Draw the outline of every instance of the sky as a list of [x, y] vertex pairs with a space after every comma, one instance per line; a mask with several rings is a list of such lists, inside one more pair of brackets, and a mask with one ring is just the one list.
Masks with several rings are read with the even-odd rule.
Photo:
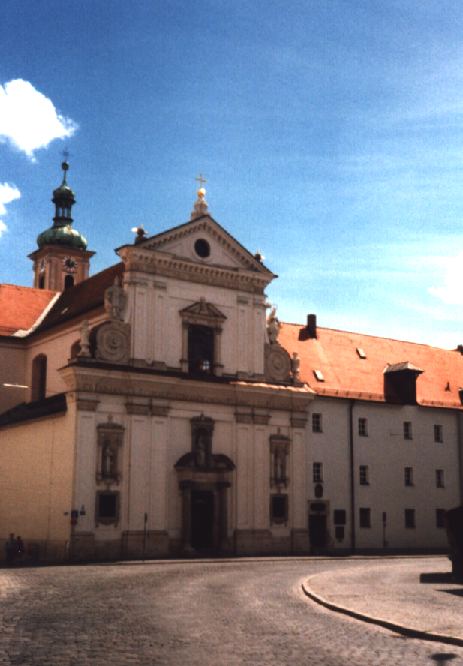
[[47, 0], [2, 0], [0, 31], [0, 282], [33, 285], [29, 253], [36, 249], [36, 236], [53, 223], [52, 191], [61, 181], [62, 150], [70, 151], [68, 181], [75, 193], [74, 225], [88, 240], [94, 274], [118, 260], [113, 249], [132, 240], [132, 227], [142, 224], [150, 236], [188, 220], [194, 202], [199, 172], [205, 176], [210, 214], [252, 252], [261, 251], [269, 268], [279, 276], [266, 292], [281, 320], [304, 323], [308, 313], [316, 313], [319, 325], [454, 348], [463, 341], [463, 7], [461, 0], [192, 0], [74, 0], [70, 3]]

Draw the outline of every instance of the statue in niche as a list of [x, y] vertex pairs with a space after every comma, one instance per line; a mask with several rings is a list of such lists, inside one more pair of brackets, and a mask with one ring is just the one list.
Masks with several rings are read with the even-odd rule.
[[104, 308], [112, 320], [123, 321], [125, 313], [127, 298], [126, 294], [120, 283], [120, 279], [117, 275], [111, 287], [107, 288], [104, 295]]
[[277, 307], [273, 306], [267, 320], [267, 332], [270, 345], [271, 344], [276, 344], [281, 326], [281, 324], [278, 319], [276, 315], [276, 308]]
[[195, 452], [195, 463], [197, 467], [205, 467], [207, 466], [209, 450], [209, 435], [207, 431], [201, 429], [196, 433]]
[[274, 478], [277, 483], [286, 481], [286, 450], [282, 447], [276, 447], [274, 451]]
[[102, 466], [101, 464], [102, 476], [104, 478], [114, 478], [116, 475], [116, 468], [117, 456], [115, 451], [112, 446], [110, 441], [106, 440], [104, 444], [102, 450]]

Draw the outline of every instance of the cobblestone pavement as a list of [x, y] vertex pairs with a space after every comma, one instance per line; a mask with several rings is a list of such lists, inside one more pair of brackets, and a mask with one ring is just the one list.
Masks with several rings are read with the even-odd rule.
[[345, 608], [364, 615], [404, 627], [409, 630], [414, 630], [457, 639], [463, 644], [463, 584], [455, 582], [451, 575], [451, 563], [447, 557], [438, 557], [418, 558], [385, 558], [373, 560], [366, 560], [362, 566], [318, 573], [310, 577], [305, 587], [320, 598], [338, 607]]
[[301, 582], [313, 573], [365, 565], [365, 561], [307, 560], [282, 559], [210, 562], [161, 562], [0, 570], [0, 664], [24, 664], [36, 666], [115, 666], [133, 664], [251, 665], [286, 664], [373, 666], [403, 664], [463, 664], [463, 648], [404, 638], [385, 630], [327, 611], [306, 598], [301, 591]]

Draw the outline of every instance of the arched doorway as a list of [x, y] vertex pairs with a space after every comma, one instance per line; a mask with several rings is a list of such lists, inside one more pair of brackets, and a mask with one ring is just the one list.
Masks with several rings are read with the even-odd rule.
[[182, 497], [182, 551], [187, 554], [209, 554], [228, 551], [227, 540], [228, 489], [231, 485], [231, 478], [235, 465], [226, 455], [212, 453], [212, 442], [214, 423], [213, 419], [202, 415], [191, 419], [191, 450], [180, 458], [175, 465]]
[[185, 554], [195, 555], [200, 554], [204, 555], [219, 554], [231, 551], [231, 547], [228, 543], [228, 529], [227, 525], [228, 505], [228, 490], [231, 485], [231, 476], [235, 466], [227, 456], [219, 454], [212, 454], [208, 459], [207, 466], [198, 466], [196, 455], [189, 453], [180, 458], [175, 466], [177, 472], [182, 500], [182, 549]]

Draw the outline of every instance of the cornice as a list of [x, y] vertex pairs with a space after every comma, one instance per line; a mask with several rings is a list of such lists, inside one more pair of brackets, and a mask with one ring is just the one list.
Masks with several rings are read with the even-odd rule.
[[169, 376], [140, 374], [135, 371], [108, 370], [103, 367], [84, 367], [77, 365], [68, 365], [59, 371], [70, 392], [91, 394], [101, 400], [101, 395], [118, 395], [125, 398], [125, 403], [133, 404], [133, 398], [148, 398], [160, 401], [164, 404], [173, 401], [216, 404], [233, 406], [239, 413], [239, 407], [260, 409], [266, 413], [270, 410], [284, 410], [299, 414], [302, 418], [315, 394], [309, 389], [258, 384], [235, 381], [225, 383], [207, 382]]
[[196, 283], [207, 284], [253, 293], [262, 293], [274, 276], [270, 272], [262, 273], [253, 270], [229, 268], [210, 264], [201, 264], [185, 258], [177, 257], [168, 253], [134, 246], [125, 246], [119, 249], [118, 254], [124, 262], [127, 279], [131, 280], [128, 273], [133, 272], [141, 272]]

